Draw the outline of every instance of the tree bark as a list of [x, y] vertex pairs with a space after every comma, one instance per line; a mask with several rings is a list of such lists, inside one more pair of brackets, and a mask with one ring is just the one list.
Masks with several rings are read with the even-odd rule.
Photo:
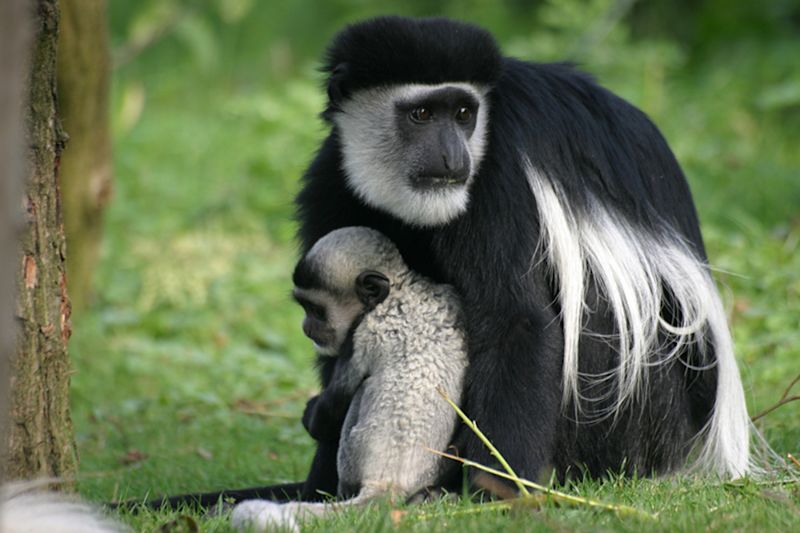
[[9, 428], [8, 478], [25, 478], [45, 476], [73, 479], [76, 466], [76, 456], [69, 411], [69, 367], [67, 341], [70, 335], [70, 305], [66, 290], [65, 259], [65, 240], [62, 222], [58, 176], [59, 157], [65, 141], [56, 112], [56, 57], [59, 13], [56, 0], [36, 0], [35, 5], [34, 27], [35, 37], [32, 44], [27, 108], [28, 178], [22, 203], [26, 219], [18, 257], [16, 313], [20, 323], [17, 345], [11, 367], [11, 398]]
[[102, 236], [102, 215], [111, 193], [111, 148], [109, 119], [110, 54], [105, 0], [60, 0], [61, 13], [57, 71], [59, 112], [64, 128], [69, 136], [69, 143], [61, 159], [61, 177], [64, 220], [68, 248], [67, 271], [71, 299], [75, 310], [81, 310], [91, 298], [91, 285]]
[[[23, 97], [27, 73], [29, 40], [29, 24], [26, 0], [7, 0], [0, 3], [0, 85], [0, 436], [0, 457], [4, 457], [6, 449], [6, 433], [8, 408], [9, 362], [15, 345], [14, 310], [14, 274], [17, 262], [17, 241], [22, 225], [20, 202], [23, 178], [24, 129], [23, 124]], [[0, 462], [0, 477], [4, 477], [4, 466]]]

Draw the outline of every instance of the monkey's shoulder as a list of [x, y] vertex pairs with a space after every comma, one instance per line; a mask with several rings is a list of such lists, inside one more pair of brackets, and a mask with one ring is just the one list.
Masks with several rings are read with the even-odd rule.
[[416, 275], [401, 285], [393, 289], [390, 295], [372, 312], [365, 317], [366, 321], [376, 328], [380, 328], [396, 326], [407, 332], [430, 332], [431, 328], [442, 331], [444, 335], [454, 335], [456, 330], [462, 329], [462, 306], [461, 301], [454, 288], [448, 285], [435, 283], [425, 277]]
[[356, 349], [380, 353], [392, 358], [418, 359], [447, 353], [466, 354], [466, 342], [460, 298], [451, 286], [432, 282], [426, 278], [419, 276], [392, 291], [388, 297], [372, 311], [366, 315], [354, 333], [354, 344]]

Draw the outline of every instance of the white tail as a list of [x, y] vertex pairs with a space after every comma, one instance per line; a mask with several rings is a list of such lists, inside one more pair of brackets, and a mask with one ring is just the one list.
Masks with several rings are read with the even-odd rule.
[[[578, 382], [593, 383], [614, 380], [616, 396], [611, 408], [601, 412], [585, 413], [585, 418], [615, 416], [628, 401], [644, 391], [646, 367], [664, 363], [676, 356], [690, 343], [703, 349], [713, 345], [714, 358], [708, 366], [717, 366], [718, 378], [715, 405], [709, 422], [701, 433], [700, 454], [694, 467], [726, 477], [743, 477], [750, 468], [750, 426], [744, 395], [723, 307], [708, 268], [679, 236], [665, 237], [641, 231], [597, 201], [590, 203], [588, 216], [573, 211], [559, 187], [527, 163], [526, 174], [539, 211], [544, 251], [558, 283], [565, 343], [563, 378], [563, 405], [573, 402], [577, 409], [606, 398], [580, 396]], [[616, 334], [608, 338], [619, 352], [619, 365], [603, 375], [580, 375], [578, 368], [578, 347], [581, 334], [594, 334], [583, 329], [587, 279], [595, 280], [614, 315]], [[667, 290], [679, 313], [681, 324], [670, 324], [660, 316]]]
[[348, 500], [322, 503], [298, 502], [279, 503], [266, 500], [250, 500], [240, 503], [234, 507], [231, 516], [231, 525], [239, 531], [270, 531], [276, 528], [283, 528], [295, 532], [301, 531], [301, 527], [304, 522], [315, 517], [323, 517], [348, 508], [367, 505], [383, 497], [398, 496], [390, 488], [381, 484], [380, 486], [364, 486], [358, 495]]

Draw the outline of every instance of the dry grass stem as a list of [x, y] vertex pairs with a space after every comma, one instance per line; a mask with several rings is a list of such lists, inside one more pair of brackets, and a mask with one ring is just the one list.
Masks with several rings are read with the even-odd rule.
[[790, 453], [788, 453], [787, 456], [790, 461], [799, 468], [800, 468], [800, 461], [796, 458]]
[[795, 401], [800, 400], [800, 395], [797, 395], [789, 397], [789, 394], [792, 389], [800, 380], [800, 374], [794, 378], [794, 379], [787, 387], [781, 397], [776, 403], [750, 418], [753, 422], [769, 414], [782, 406]]
[[[546, 487], [542, 485], [519, 477], [500, 453], [480, 430], [475, 421], [470, 420], [467, 416], [448, 396], [444, 390], [438, 389], [439, 393], [453, 408], [462, 420], [488, 448], [493, 456], [496, 457], [506, 472], [501, 471], [455, 455], [427, 448], [429, 451], [446, 458], [460, 462], [464, 465], [478, 469], [501, 478], [513, 481], [519, 488], [523, 496], [514, 500], [507, 500], [500, 502], [495, 502], [500, 509], [504, 505], [511, 506], [513, 502], [521, 503], [533, 498], [527, 488], [531, 488], [541, 492], [555, 501], [576, 505], [583, 505], [594, 508], [613, 512], [623, 516], [635, 516], [652, 520], [656, 520], [656, 515], [629, 506], [618, 504], [611, 504], [587, 498], [572, 495]], [[536, 501], [537, 505], [542, 502]]]
[[497, 459], [509, 475], [509, 479], [513, 480], [523, 495], [527, 496], [530, 494], [524, 484], [518, 481], [520, 478], [514, 471], [504, 458], [485, 435], [479, 429], [475, 421], [470, 420], [464, 412], [452, 401], [444, 390], [439, 387], [438, 392], [451, 406], [462, 420], [478, 437], [490, 451], [493, 456]]
[[[517, 479], [506, 473], [457, 456], [444, 452], [430, 450], [430, 451], [446, 458], [460, 462], [466, 466], [473, 467], [496, 476], [513, 481], [542, 492], [555, 501], [575, 505], [583, 505], [607, 511], [612, 511], [623, 516], [635, 516], [652, 520], [657, 518], [655, 514], [649, 513], [626, 505], [605, 503], [600, 501], [573, 495], [552, 489], [528, 480], [517, 477]], [[501, 503], [510, 503], [512, 500], [506, 500]], [[528, 498], [533, 496], [525, 496]]]

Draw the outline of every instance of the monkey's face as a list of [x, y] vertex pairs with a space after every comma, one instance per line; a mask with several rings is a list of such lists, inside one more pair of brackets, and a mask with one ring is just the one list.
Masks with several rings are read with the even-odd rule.
[[358, 324], [362, 316], [384, 300], [389, 294], [391, 283], [388, 274], [400, 275], [407, 270], [397, 249], [389, 239], [375, 230], [364, 227], [348, 227], [334, 230], [317, 241], [296, 266], [293, 275], [294, 288], [293, 297], [303, 307], [306, 315], [303, 322], [303, 331], [314, 343], [321, 355], [338, 355], [348, 335]]
[[323, 289], [307, 289], [295, 288], [293, 292], [294, 299], [303, 307], [305, 314], [302, 327], [304, 333], [314, 344], [315, 348], [320, 354], [334, 356], [338, 354], [351, 328], [364, 311], [364, 305], [356, 296], [354, 292], [348, 295], [339, 295]]
[[312, 340], [318, 353], [332, 356], [339, 355], [341, 348], [348, 336], [359, 323], [364, 314], [372, 309], [387, 297], [390, 289], [390, 283], [387, 276], [374, 270], [365, 270], [357, 276], [353, 283], [336, 291], [329, 289], [296, 287], [293, 292], [294, 299], [303, 307], [305, 314], [302, 327], [305, 335]]
[[485, 96], [486, 90], [469, 84], [455, 83], [438, 85], [407, 85], [367, 89], [355, 92], [338, 105], [332, 116], [339, 135], [348, 186], [367, 203], [415, 226], [433, 226], [447, 223], [465, 211], [469, 202], [469, 189], [484, 153], [488, 107]]

